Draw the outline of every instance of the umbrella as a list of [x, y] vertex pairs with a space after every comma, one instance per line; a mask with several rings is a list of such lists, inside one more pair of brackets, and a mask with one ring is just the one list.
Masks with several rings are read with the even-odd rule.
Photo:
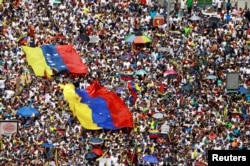
[[156, 119], [163, 119], [164, 115], [163, 113], [155, 113], [155, 115], [154, 113], [152, 117]]
[[193, 89], [193, 88], [190, 84], [186, 84], [182, 86], [182, 89], [186, 91], [192, 91]]
[[168, 50], [168, 48], [166, 47], [159, 47], [158, 50], [160, 52], [167, 52]]
[[135, 42], [133, 43], [137, 44], [143, 44], [148, 43], [152, 41], [151, 38], [143, 33], [137, 33], [135, 34], [131, 34], [125, 37], [125, 41], [129, 43]]
[[80, 40], [87, 42], [91, 41], [90, 40], [89, 36], [85, 34], [82, 34], [79, 36]]
[[146, 70], [141, 69], [139, 71], [138, 69], [135, 73], [135, 75], [144, 75], [148, 73], [145, 71]]
[[238, 93], [243, 94], [248, 94], [249, 92], [249, 90], [247, 88], [241, 87], [238, 89]]
[[215, 139], [217, 136], [216, 134], [212, 132], [212, 133], [209, 134], [209, 138], [211, 141]]
[[192, 20], [190, 21], [199, 21], [201, 18], [198, 16], [194, 15], [188, 19]]
[[89, 36], [89, 40], [90, 38], [89, 43], [98, 43], [100, 41], [100, 37], [95, 35], [91, 36]]
[[39, 115], [39, 114], [38, 110], [32, 107], [25, 106], [27, 107], [22, 107], [18, 109], [16, 114], [19, 115], [23, 116], [24, 117], [30, 117]]
[[49, 143], [44, 143], [43, 142], [42, 147], [47, 148], [54, 148], [54, 145]]
[[93, 160], [93, 159], [97, 158], [97, 154], [93, 152], [87, 152], [89, 153], [85, 154], [85, 159], [89, 160]]
[[172, 156], [168, 156], [170, 157], [167, 157], [164, 161], [168, 163], [174, 163], [175, 161], [175, 160]]
[[152, 41], [148, 36], [137, 36], [135, 37], [133, 42], [136, 44], [140, 44], [149, 43]]
[[103, 143], [103, 140], [100, 138], [94, 137], [90, 139], [89, 143], [94, 145], [98, 145]]
[[151, 163], [156, 164], [159, 162], [157, 158], [155, 156], [149, 155], [147, 155], [142, 158], [142, 159], [147, 162]]
[[216, 23], [220, 22], [220, 18], [216, 17], [209, 17], [208, 20], [208, 22], [212, 23]]
[[99, 156], [100, 156], [104, 153], [103, 152], [101, 149], [95, 148], [90, 151], [94, 153]]
[[53, 3], [56, 4], [61, 4], [61, 0], [54, 0]]
[[177, 74], [178, 73], [174, 70], [168, 70], [164, 72], [164, 76], [173, 75]]
[[208, 79], [209, 79], [213, 80], [217, 78], [217, 76], [213, 75], [209, 75], [205, 78]]

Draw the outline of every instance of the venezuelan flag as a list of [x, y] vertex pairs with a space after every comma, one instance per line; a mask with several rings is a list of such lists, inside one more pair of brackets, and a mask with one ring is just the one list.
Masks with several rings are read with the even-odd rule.
[[167, 86], [163, 84], [160, 84], [159, 91], [158, 89], [158, 94], [162, 95], [166, 95], [167, 93]]
[[0, 41], [0, 50], [3, 46], [3, 43], [4, 42]]
[[132, 103], [134, 103], [136, 101], [137, 97], [137, 93], [141, 91], [141, 89], [138, 84], [133, 81], [131, 81], [127, 83], [128, 88], [130, 93], [132, 97], [131, 101], [132, 99]]
[[19, 45], [27, 45], [28, 43], [28, 36], [26, 35], [19, 37], [17, 41]]
[[[84, 64], [83, 64], [81, 59], [80, 57], [75, 50], [72, 45], [60, 45], [56, 46], [52, 45], [43, 45], [39, 47], [31, 47], [23, 46], [23, 49], [26, 55], [28, 60], [28, 64], [31, 66], [34, 71], [36, 76], [43, 76], [46, 74], [48, 77], [54, 74], [52, 71], [57, 71], [57, 73], [64, 72], [69, 72], [75, 74], [87, 74], [88, 72], [88, 67]], [[38, 65], [38, 64], [42, 64], [43, 65]]]
[[73, 113], [78, 119], [83, 127], [87, 129], [93, 130], [97, 130], [102, 128], [105, 129], [118, 129], [126, 127], [133, 127], [132, 115], [128, 108], [120, 97], [119, 97], [113, 92], [108, 91], [107, 89], [99, 84], [98, 81], [93, 82], [86, 90], [79, 90], [75, 88], [73, 84], [67, 84], [62, 87], [64, 96], [70, 107]]
[[125, 81], [129, 81], [133, 80], [133, 72], [124, 72], [120, 73], [120, 79], [124, 80]]

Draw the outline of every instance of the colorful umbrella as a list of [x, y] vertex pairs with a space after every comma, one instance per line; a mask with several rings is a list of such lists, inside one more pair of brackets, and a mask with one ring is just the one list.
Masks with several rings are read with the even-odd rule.
[[173, 75], [177, 74], [178, 73], [174, 70], [168, 70], [164, 72], [164, 76]]
[[148, 43], [152, 41], [150, 37], [149, 37], [143, 33], [141, 35], [131, 34], [125, 37], [125, 42], [139, 44], [143, 44]]
[[101, 149], [95, 148], [90, 151], [94, 153], [99, 156], [100, 156], [104, 153], [103, 152]]

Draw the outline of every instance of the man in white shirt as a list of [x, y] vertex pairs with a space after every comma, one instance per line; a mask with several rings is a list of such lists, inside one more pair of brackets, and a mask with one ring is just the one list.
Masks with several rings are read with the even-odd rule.
[[222, 2], [223, 4], [222, 0], [217, 0], [217, 5], [218, 13], [221, 13], [222, 9]]

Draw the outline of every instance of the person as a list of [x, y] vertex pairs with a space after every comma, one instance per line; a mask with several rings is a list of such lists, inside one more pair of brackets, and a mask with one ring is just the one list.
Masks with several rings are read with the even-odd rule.
[[222, 8], [223, 4], [222, 0], [218, 0], [217, 3], [217, 12], [220, 13], [222, 12]]
[[[28, 165], [32, 164], [43, 165], [101, 165], [145, 165], [144, 156], [152, 155], [158, 159], [158, 165], [184, 165], [207, 164], [208, 158], [207, 151], [219, 149], [232, 150], [250, 149], [249, 145], [250, 129], [249, 78], [250, 68], [248, 64], [250, 55], [248, 45], [250, 25], [247, 18], [239, 19], [250, 11], [234, 9], [240, 13], [232, 16], [227, 25], [223, 17], [218, 17], [220, 23], [215, 28], [205, 24], [208, 16], [200, 11], [194, 13], [201, 18], [199, 24], [190, 20], [192, 9], [187, 16], [177, 19], [170, 13], [171, 28], [160, 26], [153, 26], [151, 21], [157, 13], [164, 16], [164, 8], [154, 1], [148, 6], [135, 1], [131, 6], [131, 1], [82, 1], [74, 1], [66, 0], [58, 4], [49, 5], [43, 1], [36, 1], [24, 0], [14, 5], [11, 0], [5, 0], [0, 6], [1, 13], [0, 18], [2, 25], [0, 52], [0, 85], [4, 94], [0, 96], [0, 118], [5, 121], [15, 120], [19, 122], [18, 133], [12, 135], [4, 134], [0, 137], [0, 159], [1, 165]], [[88, 130], [83, 127], [70, 109], [60, 85], [70, 83], [74, 84], [77, 89], [87, 89], [97, 78], [101, 85], [117, 94], [130, 110], [133, 118], [134, 128], [126, 128], [114, 130]], [[45, 44], [62, 45], [72, 44], [83, 63], [88, 66], [89, 71], [88, 75], [80, 75], [64, 72], [55, 74], [50, 78], [44, 76], [40, 77], [36, 76], [22, 46], [38, 47]], [[240, 88], [231, 93], [227, 93], [228, 80], [227, 76], [230, 72], [239, 73]], [[38, 110], [40, 114], [29, 117], [17, 116], [17, 110], [24, 106], [32, 106]], [[150, 43], [142, 44], [132, 43], [126, 39], [139, 30], [143, 36], [135, 36], [141, 39], [150, 39]], [[139, 86], [133, 98], [127, 82], [122, 76], [127, 73], [129, 79]], [[84, 156], [88, 153], [93, 151], [98, 148], [101, 153], [91, 160]], [[99, 145], [94, 145], [90, 140], [94, 137], [99, 137], [104, 141]], [[27, 43], [19, 44], [18, 39], [24, 34], [28, 35]], [[89, 39], [98, 34], [100, 40], [94, 42]], [[138, 75], [138, 70], [145, 70], [144, 75]], [[134, 26], [134, 17], [138, 22]], [[182, 2], [189, 3], [185, 1], [180, 1], [182, 10]]]
[[231, 4], [230, 0], [227, 0], [226, 6], [227, 14], [228, 16], [231, 9]]
[[187, 0], [181, 0], [180, 6], [181, 12], [181, 16], [184, 16], [187, 2], [185, 1]]
[[187, 0], [187, 10], [189, 15], [191, 15], [192, 12], [193, 0]]
[[217, 12], [217, 0], [212, 0], [212, 5], [214, 13], [216, 10]]

